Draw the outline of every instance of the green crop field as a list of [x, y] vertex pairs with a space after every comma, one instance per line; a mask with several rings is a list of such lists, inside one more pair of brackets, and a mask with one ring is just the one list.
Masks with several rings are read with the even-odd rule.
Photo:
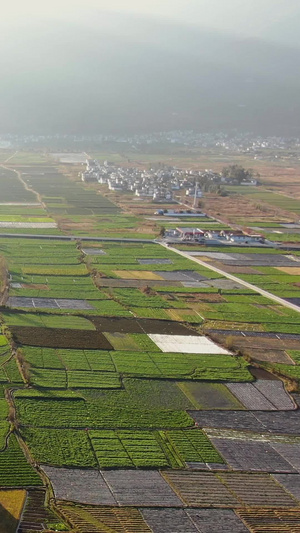
[[168, 431], [167, 434], [168, 438], [184, 461], [189, 462], [218, 463], [222, 463], [224, 462], [221, 456], [215, 449], [205, 434], [200, 430], [190, 430]]
[[266, 203], [279, 208], [297, 213], [300, 213], [299, 201], [290, 197], [291, 196], [285, 196], [281, 194], [277, 194], [259, 187], [228, 186], [226, 187], [228, 191], [237, 194], [241, 194], [249, 196], [256, 201], [266, 202]]
[[56, 399], [56, 400], [40, 398], [29, 399], [25, 398], [16, 398], [17, 413], [22, 425], [45, 428], [49, 427], [58, 428], [76, 428], [81, 429], [90, 428], [94, 429], [111, 427], [120, 428], [175, 428], [190, 427], [194, 425], [194, 421], [185, 411], [128, 409], [124, 407], [117, 407], [109, 410], [105, 409], [99, 409], [96, 401], [87, 403], [83, 400], [75, 399], [71, 401], [67, 399]]
[[40, 463], [58, 466], [67, 466], [96, 467], [97, 463], [86, 431], [82, 431], [66, 430], [22, 428], [22, 435], [26, 442], [30, 447], [33, 456], [36, 461]]
[[33, 468], [27, 461], [23, 452], [21, 449], [15, 436], [11, 435], [9, 439], [8, 446], [4, 451], [0, 451], [0, 471], [1, 487], [11, 487], [38, 486], [42, 485], [42, 480]]
[[251, 381], [252, 379], [247, 367], [248, 365], [244, 359], [221, 355], [206, 355], [169, 353], [126, 352], [120, 351], [111, 352], [112, 358], [118, 372], [127, 376], [135, 376], [167, 379], [223, 380], [242, 381]]

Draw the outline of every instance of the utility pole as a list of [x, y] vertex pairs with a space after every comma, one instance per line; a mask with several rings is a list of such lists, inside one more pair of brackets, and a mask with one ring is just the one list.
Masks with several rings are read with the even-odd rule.
[[195, 186], [194, 201], [193, 206], [194, 210], [196, 207], [197, 197], [198, 183], [197, 181], [195, 184]]

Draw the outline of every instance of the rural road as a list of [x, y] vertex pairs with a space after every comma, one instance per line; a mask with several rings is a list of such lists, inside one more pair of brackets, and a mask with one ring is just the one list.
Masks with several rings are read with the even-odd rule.
[[125, 242], [140, 243], [153, 244], [157, 244], [155, 240], [148, 239], [130, 238], [121, 238], [99, 237], [92, 237], [76, 235], [54, 235], [36, 234], [14, 233], [0, 233], [0, 238], [15, 238], [34, 239], [57, 240], [63, 240], [72, 241], [76, 240], [80, 241], [101, 242], [118, 242], [120, 243]]
[[207, 268], [245, 287], [258, 293], [267, 298], [296, 312], [300, 313], [300, 308], [294, 304], [287, 301], [275, 295], [256, 286], [245, 281], [222, 270], [218, 268], [213, 266], [207, 262], [203, 261], [197, 257], [190, 256], [189, 254], [185, 252], [169, 246], [167, 246], [163, 243], [158, 243], [162, 246], [178, 254]]

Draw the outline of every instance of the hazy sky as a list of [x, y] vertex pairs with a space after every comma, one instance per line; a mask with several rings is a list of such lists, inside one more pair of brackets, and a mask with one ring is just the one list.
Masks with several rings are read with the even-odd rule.
[[[246, 37], [255, 37], [287, 43], [300, 45], [300, 31], [294, 31], [300, 19], [300, 0], [52, 0], [48, 2], [44, 0], [12, 0], [1, 7], [1, 19], [0, 24], [15, 23], [22, 18], [24, 22], [29, 23], [51, 17], [56, 18], [73, 19], [77, 17], [92, 17], [93, 12], [108, 12], [112, 11], [128, 14], [132, 13], [159, 17], [163, 17], [171, 22], [175, 20], [200, 27], [221, 30], [222, 32], [234, 34]], [[295, 22], [295, 28], [291, 27]]]
[[191, 128], [205, 130], [237, 128], [261, 132], [300, 134], [300, 75], [298, 71], [300, 40], [299, 24], [300, 16], [300, 0], [27, 0], [11, 0], [1, 7], [0, 32], [0, 131], [93, 133], [98, 132], [126, 132]]

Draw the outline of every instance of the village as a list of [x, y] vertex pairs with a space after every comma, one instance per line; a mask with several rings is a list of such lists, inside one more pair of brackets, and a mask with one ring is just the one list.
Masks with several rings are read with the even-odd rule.
[[200, 228], [188, 227], [176, 227], [176, 229], [167, 229], [164, 234], [164, 239], [167, 244], [174, 244], [179, 241], [187, 243], [198, 243], [214, 245], [230, 245], [234, 244], [252, 246], [263, 245], [267, 242], [262, 234], [253, 234], [245, 232], [241, 230], [204, 230]]
[[[86, 159], [86, 170], [80, 173], [82, 181], [89, 183], [93, 183], [106, 184], [111, 191], [122, 192], [130, 192], [136, 196], [141, 197], [149, 198], [156, 202], [176, 202], [175, 196], [179, 194], [198, 199], [202, 198], [203, 194], [200, 183], [205, 187], [219, 187], [223, 184], [237, 184], [236, 182], [229, 177], [207, 169], [203, 171], [199, 170], [191, 170], [168, 166], [156, 168], [145, 169], [117, 167], [112, 163], [106, 160], [102, 165], [99, 161], [92, 159]], [[246, 186], [255, 186], [258, 184], [257, 179], [252, 178], [250, 179], [246, 178], [238, 184]]]

